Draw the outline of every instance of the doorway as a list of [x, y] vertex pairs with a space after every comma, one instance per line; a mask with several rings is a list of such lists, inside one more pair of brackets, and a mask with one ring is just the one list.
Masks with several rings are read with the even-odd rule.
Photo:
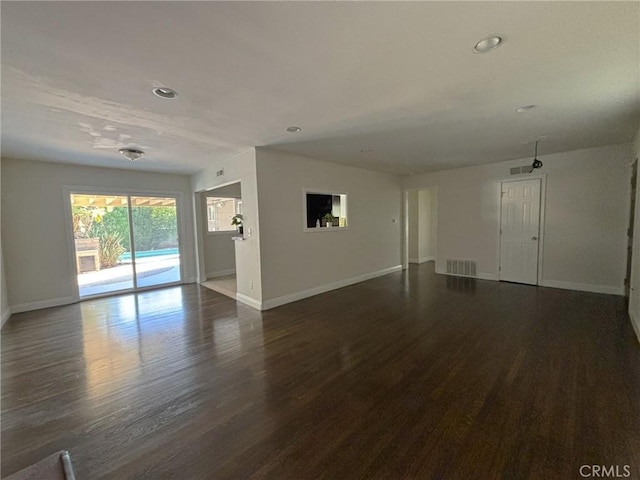
[[73, 235], [74, 259], [79, 298], [83, 299], [90, 297], [180, 283], [182, 279], [181, 269], [178, 212], [178, 198], [173, 196], [160, 196], [79, 192], [70, 192], [70, 199]]
[[236, 241], [244, 236], [238, 232], [238, 226], [233, 223], [233, 218], [243, 214], [242, 192], [240, 181], [198, 193], [196, 200], [200, 207], [198, 222], [202, 246], [199, 250], [202, 257], [203, 274], [199, 283], [208, 288], [224, 295], [235, 299], [237, 292], [236, 261]]
[[436, 262], [437, 250], [437, 187], [432, 187], [418, 190], [411, 190], [407, 192], [407, 235], [408, 239], [407, 246], [407, 261], [411, 264], [419, 264], [432, 261]]
[[534, 285], [538, 285], [539, 261], [539, 252], [541, 244], [541, 206], [542, 178], [529, 178], [525, 180], [510, 180], [502, 182], [501, 197], [500, 248], [500, 256], [499, 277], [501, 281], [506, 281]]

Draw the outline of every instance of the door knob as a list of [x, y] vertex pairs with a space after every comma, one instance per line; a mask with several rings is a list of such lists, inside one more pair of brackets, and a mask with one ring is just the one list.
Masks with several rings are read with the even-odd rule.
[[534, 236], [530, 238], [535, 241], [536, 240], [539, 238], [537, 236]]

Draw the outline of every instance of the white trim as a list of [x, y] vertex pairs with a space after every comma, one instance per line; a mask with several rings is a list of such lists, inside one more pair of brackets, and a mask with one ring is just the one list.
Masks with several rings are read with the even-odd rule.
[[482, 280], [499, 281], [499, 279], [498, 274], [492, 273], [477, 272], [477, 278]]
[[12, 309], [9, 307], [2, 312], [1, 317], [1, 321], [0, 328], [3, 326], [10, 317], [12, 314]]
[[336, 226], [328, 227], [324, 227], [304, 228], [303, 232], [308, 233], [323, 233], [335, 231], [346, 231], [349, 229], [348, 226], [342, 227]]
[[267, 300], [261, 303], [261, 310], [266, 310], [313, 296], [361, 282], [392, 273], [394, 273], [402, 270], [402, 265], [395, 266], [353, 277], [328, 284], [282, 296]]
[[540, 284], [540, 286], [553, 288], [582, 291], [594, 293], [599, 293], [617, 295], [624, 295], [624, 288], [615, 286], [603, 285], [585, 284], [570, 282], [551, 280], [543, 280]]
[[205, 274], [207, 278], [207, 279], [225, 276], [234, 274], [236, 273], [236, 269], [234, 268], [232, 269], [223, 270], [212, 272], [208, 272]]
[[224, 236], [226, 235], [231, 236], [238, 235], [238, 230], [239, 229], [235, 228], [231, 230], [215, 231], [208, 232], [210, 231], [205, 232], [205, 236]]
[[426, 256], [428, 257], [416, 258], [409, 258], [408, 261], [409, 263], [418, 264], [424, 263], [430, 261], [435, 261], [437, 257], [433, 256]]
[[251, 307], [259, 310], [263, 310], [262, 305], [264, 304], [258, 300], [248, 296], [240, 293], [236, 293], [236, 301], [240, 302]]
[[12, 314], [35, 310], [43, 309], [53, 307], [75, 303], [74, 297], [70, 296], [65, 297], [61, 297], [38, 301], [24, 303], [11, 306], [11, 312]]
[[[199, 190], [193, 193], [202, 193], [206, 195], [207, 196], [214, 196], [212, 195], [207, 195], [209, 192], [214, 193], [216, 193], [211, 191], [221, 188], [237, 183], [242, 183], [241, 177], [236, 179], [232, 180]], [[231, 198], [237, 198], [235, 197], [228, 197]], [[241, 188], [242, 190], [242, 185]]]
[[635, 332], [639, 342], [640, 342], [640, 318], [635, 317], [633, 312], [629, 311], [629, 314], [631, 321], [632, 326]]

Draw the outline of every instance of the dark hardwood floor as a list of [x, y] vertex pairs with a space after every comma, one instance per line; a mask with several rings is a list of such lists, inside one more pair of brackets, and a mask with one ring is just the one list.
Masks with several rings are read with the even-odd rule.
[[401, 273], [393, 274], [261, 313], [210, 290], [192, 285], [113, 297], [13, 316], [2, 331], [2, 476], [6, 476], [58, 450], [69, 449], [78, 479], [343, 479], [580, 479], [580, 465], [628, 465], [631, 478], [640, 478], [640, 346], [631, 328], [621, 297], [438, 276], [428, 263]]

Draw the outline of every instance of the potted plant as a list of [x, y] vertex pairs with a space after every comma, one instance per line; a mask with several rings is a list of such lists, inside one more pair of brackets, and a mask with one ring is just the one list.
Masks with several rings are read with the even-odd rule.
[[337, 217], [333, 216], [331, 213], [327, 213], [322, 217], [323, 219], [326, 223], [326, 227], [332, 227], [334, 223], [338, 226], [337, 223]]
[[241, 214], [237, 214], [232, 217], [232, 221], [231, 224], [235, 226], [237, 226], [238, 233], [243, 236], [243, 215]]

